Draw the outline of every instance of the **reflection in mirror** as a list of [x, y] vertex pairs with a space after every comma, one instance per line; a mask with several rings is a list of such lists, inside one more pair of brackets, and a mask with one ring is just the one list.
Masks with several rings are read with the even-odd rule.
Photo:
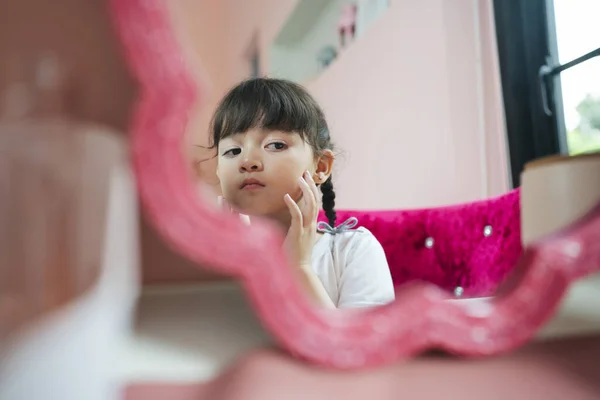
[[[462, 35], [463, 20], [448, 20], [445, 34], [450, 45], [473, 50], [463, 55], [422, 51], [406, 40], [397, 43], [405, 54], [413, 54], [414, 61], [408, 63], [405, 57], [390, 56], [385, 62], [372, 63], [390, 42], [375, 29], [399, 13], [386, 1], [299, 1], [269, 28], [239, 28], [231, 32], [243, 56], [238, 60], [227, 51], [208, 53], [201, 59], [205, 80], [211, 80], [208, 105], [191, 125], [199, 180], [215, 188], [214, 202], [224, 209], [238, 213], [250, 221], [257, 218], [272, 220], [280, 229], [290, 261], [296, 265], [299, 282], [318, 303], [326, 307], [351, 308], [388, 304], [405, 285], [417, 282], [433, 283], [455, 298], [488, 297], [513, 268], [521, 253], [519, 222], [519, 191], [509, 191], [506, 171], [501, 169], [506, 155], [501, 147], [490, 149], [481, 133], [487, 128], [489, 136], [499, 139], [504, 134], [498, 126], [481, 127], [481, 116], [486, 113], [495, 118], [501, 113], [500, 94], [483, 80], [498, 78], [497, 66], [478, 66], [477, 58], [491, 55], [493, 33], [486, 18], [476, 21], [469, 36]], [[432, 75], [442, 75], [459, 94], [452, 102], [438, 96], [439, 87], [427, 84]], [[207, 71], [214, 59], [242, 66], [216, 75]], [[446, 115], [424, 120], [428, 109], [449, 109]], [[418, 26], [402, 16], [407, 35]], [[485, 105], [477, 94], [487, 88], [491, 98]], [[460, 6], [465, 15], [476, 11], [471, 4]], [[436, 69], [447, 55], [448, 71]], [[413, 16], [415, 21], [427, 17], [423, 10]], [[474, 33], [485, 28], [484, 42]]]
[[[461, 354], [495, 354], [525, 342], [549, 315], [562, 293], [554, 286], [545, 286], [558, 276], [565, 282], [585, 274], [581, 268], [568, 277], [544, 273], [546, 258], [562, 249], [537, 245], [539, 240], [566, 227], [591, 210], [598, 198], [590, 192], [588, 208], [572, 203], [577, 210], [545, 232], [527, 236], [525, 254], [522, 235], [533, 233], [524, 221], [534, 215], [547, 222], [553, 220], [542, 207], [521, 208], [521, 202], [538, 203], [540, 190], [509, 189], [502, 104], [491, 4], [463, 2], [451, 9], [395, 7], [382, 1], [367, 30], [361, 21], [362, 3], [299, 1], [253, 23], [230, 14], [227, 20], [234, 29], [217, 45], [210, 47], [199, 45], [202, 105], [187, 129], [193, 136], [196, 165], [201, 187], [213, 186], [214, 194], [201, 190], [223, 214], [237, 214], [250, 227], [244, 230], [228, 223], [236, 218], [222, 218], [237, 245], [264, 237], [264, 219], [279, 232], [281, 240], [275, 247], [272, 240], [240, 250], [252, 268], [236, 265], [262, 320], [291, 350], [319, 363], [347, 367], [368, 363], [375, 364], [415, 352], [427, 345], [440, 345]], [[290, 288], [285, 279], [259, 284], [249, 277], [274, 271], [268, 257], [287, 267], [278, 257], [283, 248], [297, 284], [319, 306], [329, 308], [370, 308], [362, 313], [331, 313], [331, 319], [310, 325], [322, 316], [319, 309], [293, 308], [297, 297], [290, 292], [287, 304], [281, 294]], [[328, 358], [301, 342], [305, 328], [326, 349], [325, 334], [339, 321], [350, 321], [337, 336], [346, 346], [361, 349], [361, 355], [342, 360]], [[364, 329], [373, 320], [385, 321], [380, 348], [397, 348], [386, 357], [352, 339], [351, 329]], [[417, 338], [407, 345], [393, 319], [400, 314], [418, 317], [442, 329], [423, 332], [424, 345]], [[309, 316], [297, 340], [284, 337], [295, 325], [274, 317], [291, 309]], [[429, 31], [420, 45], [406, 38], [421, 31], [423, 19], [443, 28]], [[466, 311], [453, 304], [489, 304], [493, 307]], [[408, 311], [400, 305], [405, 299], [421, 303]], [[372, 62], [392, 47], [396, 50], [383, 62]], [[428, 283], [427, 289], [412, 290], [416, 281]], [[196, 41], [213, 36], [190, 31]], [[543, 183], [550, 189], [563, 180], [555, 179]], [[557, 174], [571, 178], [578, 175], [563, 170]], [[234, 270], [223, 258], [232, 254], [220, 255], [219, 262]], [[351, 314], [365, 319], [342, 319]], [[186, 12], [186, 19], [201, 13]], [[260, 261], [270, 267], [258, 270]], [[575, 233], [569, 240], [583, 240]], [[454, 332], [446, 341], [444, 332]]]

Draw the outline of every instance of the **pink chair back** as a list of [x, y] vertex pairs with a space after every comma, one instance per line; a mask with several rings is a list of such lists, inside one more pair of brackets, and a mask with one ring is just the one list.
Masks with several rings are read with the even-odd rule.
[[[380, 242], [386, 254], [395, 285], [399, 286], [412, 281], [426, 281], [463, 296], [483, 296], [490, 295], [513, 268], [522, 253], [520, 226], [520, 190], [516, 189], [499, 197], [458, 205], [430, 209], [365, 211], [343, 210], [338, 211], [338, 225], [350, 217], [358, 217], [358, 225], [369, 229]], [[326, 221], [323, 212], [319, 219]]]

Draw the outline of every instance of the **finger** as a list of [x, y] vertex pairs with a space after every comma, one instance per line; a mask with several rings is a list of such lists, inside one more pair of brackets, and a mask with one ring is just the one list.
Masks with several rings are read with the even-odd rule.
[[288, 207], [291, 217], [291, 229], [299, 233], [301, 231], [303, 224], [303, 215], [297, 203], [293, 200], [289, 194], [284, 195], [284, 201]]
[[315, 198], [316, 205], [317, 209], [317, 215], [318, 213], [318, 209], [320, 205], [321, 195], [320, 189], [317, 186], [311, 174], [307, 171], [305, 174], [307, 178], [307, 182]]
[[312, 178], [307, 171], [305, 181], [307, 186], [310, 191], [309, 200], [307, 204], [307, 216], [308, 218], [304, 221], [307, 227], [311, 223], [315, 223], [318, 216], [320, 201], [318, 194], [318, 189]]
[[304, 178], [300, 178], [300, 186], [303, 194], [304, 202], [303, 217], [304, 215], [304, 223], [308, 225], [317, 217], [318, 212], [315, 195], [311, 190], [309, 185]]

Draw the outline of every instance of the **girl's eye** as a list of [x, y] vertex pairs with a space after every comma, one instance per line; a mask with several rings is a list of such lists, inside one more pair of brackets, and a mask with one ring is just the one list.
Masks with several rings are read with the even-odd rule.
[[223, 153], [222, 155], [225, 156], [233, 156], [238, 155], [241, 153], [241, 149], [239, 148], [235, 148], [228, 150]]
[[283, 150], [288, 146], [284, 143], [280, 142], [275, 142], [268, 144], [266, 147], [272, 150]]

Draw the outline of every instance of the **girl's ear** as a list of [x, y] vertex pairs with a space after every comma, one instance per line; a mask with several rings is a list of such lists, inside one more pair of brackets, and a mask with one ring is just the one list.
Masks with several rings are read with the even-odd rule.
[[335, 157], [332, 151], [327, 149], [323, 151], [317, 160], [316, 167], [315, 175], [313, 178], [316, 184], [320, 184], [324, 183], [328, 179], [332, 172], [333, 162], [334, 164]]

